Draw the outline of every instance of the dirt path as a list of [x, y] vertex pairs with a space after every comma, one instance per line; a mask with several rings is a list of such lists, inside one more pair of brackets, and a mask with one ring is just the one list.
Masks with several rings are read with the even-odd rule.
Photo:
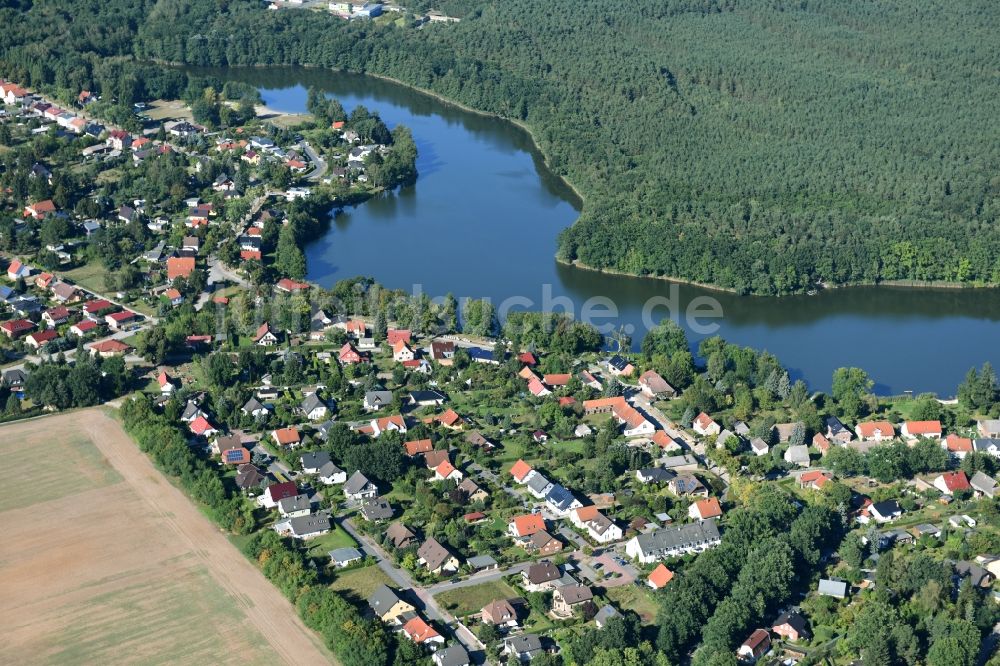
[[231, 544], [220, 530], [204, 516], [184, 494], [166, 480], [123, 430], [118, 422], [98, 408], [35, 421], [40, 429], [48, 421], [71, 419], [81, 431], [86, 432], [115, 469], [174, 534], [200, 559], [216, 581], [230, 594], [233, 600], [287, 664], [337, 663], [315, 634], [302, 623], [289, 601]]

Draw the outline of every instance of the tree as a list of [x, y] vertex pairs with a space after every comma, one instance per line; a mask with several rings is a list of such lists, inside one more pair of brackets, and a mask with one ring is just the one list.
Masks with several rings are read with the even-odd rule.
[[306, 274], [306, 260], [304, 254], [298, 244], [293, 224], [285, 224], [279, 232], [275, 261], [275, 268], [282, 274], [297, 280], [305, 279]]
[[874, 383], [862, 369], [853, 368], [839, 368], [833, 373], [832, 394], [840, 409], [840, 415], [854, 422], [860, 414], [863, 404], [863, 396], [870, 391]]

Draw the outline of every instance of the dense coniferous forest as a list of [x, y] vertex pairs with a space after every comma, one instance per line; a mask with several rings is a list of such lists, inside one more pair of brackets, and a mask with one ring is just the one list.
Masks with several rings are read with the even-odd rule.
[[415, 28], [406, 18], [387, 23], [347, 22], [312, 11], [267, 11], [259, 1], [115, 0], [105, 3], [7, 1], [0, 17], [13, 28], [0, 37], [3, 74], [72, 90], [90, 85], [121, 100], [161, 95], [184, 85], [177, 76], [124, 58], [208, 65], [310, 64], [386, 75], [529, 125], [555, 171], [567, 177], [586, 198], [582, 218], [560, 238], [559, 258], [600, 268], [639, 274], [673, 276], [761, 294], [806, 290], [816, 283], [946, 280], [976, 284], [1000, 283], [997, 218], [1000, 207], [1000, 98], [998, 94], [1000, 6], [991, 1], [897, 0], [875, 3], [835, 0], [642, 0], [617, 7], [587, 0], [566, 5], [515, 0], [488, 3], [453, 0], [436, 6], [463, 21]]

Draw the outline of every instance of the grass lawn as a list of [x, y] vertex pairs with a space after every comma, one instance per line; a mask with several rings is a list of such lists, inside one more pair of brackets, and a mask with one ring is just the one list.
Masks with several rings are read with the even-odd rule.
[[94, 292], [105, 293], [104, 276], [107, 271], [102, 266], [97, 263], [91, 263], [62, 273], [62, 275], [79, 285]]
[[477, 585], [448, 590], [436, 595], [436, 599], [447, 609], [454, 612], [458, 617], [478, 612], [489, 603], [497, 599], [506, 599], [518, 596], [515, 590], [503, 580], [496, 580]]
[[619, 608], [632, 610], [638, 614], [645, 625], [652, 625], [655, 621], [658, 606], [654, 597], [654, 591], [645, 586], [628, 585], [618, 587], [608, 588], [605, 592], [605, 596]]
[[343, 592], [354, 595], [359, 600], [366, 600], [379, 585], [384, 584], [394, 588], [396, 587], [386, 573], [377, 565], [372, 565], [365, 567], [351, 570], [338, 574], [335, 580], [331, 583], [330, 588], [336, 591]]
[[335, 528], [329, 533], [315, 538], [308, 541], [309, 546], [308, 555], [312, 557], [326, 556], [329, 551], [339, 548], [356, 546], [355, 540], [339, 525], [335, 525]]

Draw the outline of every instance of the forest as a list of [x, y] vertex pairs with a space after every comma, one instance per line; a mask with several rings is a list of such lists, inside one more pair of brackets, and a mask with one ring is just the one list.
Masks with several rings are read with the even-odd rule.
[[586, 198], [582, 217], [559, 238], [558, 258], [598, 268], [643, 275], [672, 276], [757, 294], [788, 293], [825, 284], [945, 281], [982, 285], [1000, 283], [1000, 261], [991, 250], [1000, 239], [995, 223], [1000, 202], [997, 76], [1000, 52], [995, 46], [1000, 7], [985, 0], [956, 4], [938, 0], [859, 3], [842, 0], [641, 0], [617, 11], [599, 2], [575, 2], [571, 11], [525, 0], [486, 3], [452, 0], [439, 7], [463, 21], [414, 29], [404, 20], [382, 23], [346, 22], [311, 11], [267, 11], [257, 1], [117, 0], [104, 4], [5, 0], [0, 5], [2, 23], [16, 28], [0, 35], [0, 73], [25, 82], [71, 90], [90, 88], [124, 101], [158, 96], [178, 81], [149, 63], [163, 61], [209, 66], [307, 64], [389, 76], [530, 126], [553, 171], [568, 178]]

